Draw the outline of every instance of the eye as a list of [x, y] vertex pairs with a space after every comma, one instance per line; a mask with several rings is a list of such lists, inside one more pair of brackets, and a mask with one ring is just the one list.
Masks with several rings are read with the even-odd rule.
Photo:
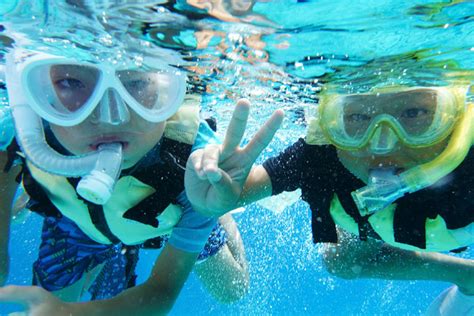
[[131, 80], [126, 83], [127, 88], [135, 91], [139, 91], [147, 88], [149, 84], [149, 80], [143, 79], [139, 79], [135, 80]]
[[428, 114], [429, 114], [427, 109], [419, 108], [410, 108], [403, 111], [401, 116], [404, 118], [411, 118], [409, 119], [419, 118]]
[[63, 78], [65, 79], [60, 79], [55, 81], [54, 83], [55, 87], [61, 90], [75, 90], [84, 89], [85, 87], [84, 83], [81, 81], [77, 79], [71, 78]]
[[371, 118], [369, 115], [365, 114], [358, 113], [355, 113], [351, 114], [345, 115], [344, 120], [347, 122], [351, 122], [355, 123], [360, 122], [365, 122], [370, 120]]

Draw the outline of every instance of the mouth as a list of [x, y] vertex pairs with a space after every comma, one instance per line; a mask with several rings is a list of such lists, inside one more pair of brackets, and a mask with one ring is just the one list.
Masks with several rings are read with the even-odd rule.
[[116, 143], [120, 143], [122, 146], [122, 150], [126, 150], [129, 144], [129, 142], [124, 140], [119, 137], [113, 136], [105, 136], [107, 137], [102, 137], [95, 139], [90, 145], [89, 143], [89, 148], [93, 150], [94, 151], [96, 151], [100, 145], [105, 144]]
[[374, 171], [386, 170], [391, 172], [394, 175], [398, 175], [405, 171], [407, 169], [405, 168], [398, 167], [392, 166], [381, 166], [379, 167], [374, 167], [369, 169], [369, 174], [373, 172]]

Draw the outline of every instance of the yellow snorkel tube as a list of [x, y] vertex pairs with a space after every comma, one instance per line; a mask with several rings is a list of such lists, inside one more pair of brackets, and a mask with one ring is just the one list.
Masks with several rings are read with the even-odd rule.
[[460, 98], [465, 105], [464, 113], [459, 119], [451, 135], [450, 141], [446, 148], [438, 157], [431, 161], [421, 165], [412, 168], [398, 175], [394, 175], [385, 181], [378, 182], [374, 184], [370, 184], [353, 192], [352, 196], [362, 216], [363, 215], [368, 215], [383, 209], [407, 193], [413, 193], [432, 185], [451, 172], [462, 163], [474, 142], [474, 102], [471, 100], [465, 101], [465, 95]]

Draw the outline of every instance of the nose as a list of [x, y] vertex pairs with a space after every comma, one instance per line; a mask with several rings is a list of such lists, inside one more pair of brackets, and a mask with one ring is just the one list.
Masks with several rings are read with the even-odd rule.
[[370, 150], [373, 154], [380, 155], [387, 154], [393, 151], [398, 141], [398, 137], [397, 136], [390, 126], [384, 125], [386, 124], [382, 124], [377, 127], [369, 143]]
[[91, 118], [93, 123], [103, 123], [113, 125], [119, 125], [124, 124], [130, 121], [130, 113], [128, 107], [119, 94], [115, 89], [109, 88], [105, 92], [99, 104], [94, 111]]

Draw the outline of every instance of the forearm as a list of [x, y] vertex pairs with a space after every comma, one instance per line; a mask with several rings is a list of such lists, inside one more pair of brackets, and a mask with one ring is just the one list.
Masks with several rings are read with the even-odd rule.
[[249, 174], [242, 191], [238, 202], [239, 206], [243, 206], [257, 201], [264, 198], [268, 197], [272, 195], [272, 186], [270, 178], [267, 172], [263, 166], [259, 165], [260, 166], [253, 167]]
[[[79, 303], [71, 303], [72, 311], [71, 315], [86, 315], [90, 316], [115, 315], [120, 316], [135, 315], [139, 316], [158, 315], [165, 315], [169, 313], [178, 294], [169, 293], [165, 288], [158, 287], [151, 283], [145, 283], [129, 289], [111, 299]], [[154, 293], [161, 293], [160, 297]]]
[[474, 288], [474, 260], [465, 259], [435, 252], [423, 252], [409, 251], [392, 247], [385, 244], [381, 249], [380, 254], [373, 260], [368, 260], [368, 268], [364, 269], [365, 277], [374, 278], [386, 278], [387, 276], [392, 279], [409, 280], [415, 279], [420, 280], [435, 280], [448, 282], [456, 284], [462, 287], [466, 284], [472, 294], [472, 288]]
[[411, 251], [393, 247], [373, 239], [361, 241], [346, 233], [339, 231], [339, 244], [325, 244], [323, 256], [325, 265], [330, 272], [340, 277], [349, 279], [356, 278], [368, 278], [402, 280], [434, 280], [454, 283], [461, 287], [464, 293], [474, 293], [474, 261], [435, 252], [423, 252]]

